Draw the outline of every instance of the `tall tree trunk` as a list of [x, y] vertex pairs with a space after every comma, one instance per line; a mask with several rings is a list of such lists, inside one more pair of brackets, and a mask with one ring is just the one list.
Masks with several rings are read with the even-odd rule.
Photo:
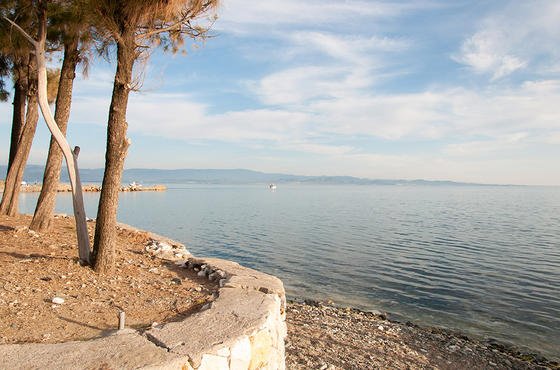
[[126, 114], [134, 61], [136, 56], [134, 36], [132, 32], [121, 37], [117, 44], [117, 70], [115, 75], [113, 91], [108, 120], [107, 143], [105, 161], [105, 168], [97, 215], [95, 236], [92, 257], [96, 271], [102, 273], [111, 271], [114, 266], [116, 243], [116, 230], [118, 198], [125, 157], [130, 143], [126, 136], [127, 127]]
[[[38, 232], [44, 232], [49, 230], [52, 222], [55, 205], [56, 195], [62, 164], [63, 153], [54, 137], [51, 137], [48, 155], [41, 190], [33, 218], [29, 228]], [[78, 39], [76, 38], [65, 42], [64, 47], [64, 54], [56, 102], [55, 120], [61, 132], [66, 135], [71, 106], [73, 83], [75, 76], [75, 70], [79, 60]]]
[[10, 148], [8, 166], [9, 169], [14, 160], [17, 151], [17, 147], [23, 130], [25, 119], [26, 98], [28, 91], [28, 77], [26, 72], [27, 62], [23, 64], [22, 60], [14, 64], [13, 70], [15, 78], [14, 89], [13, 111]]
[[6, 178], [4, 191], [0, 205], [0, 214], [4, 215], [15, 216], [18, 211], [18, 205], [21, 181], [22, 181], [25, 168], [37, 126], [38, 118], [37, 74], [35, 58], [30, 58], [28, 75], [29, 77], [27, 103], [26, 122], [19, 139], [16, 153], [13, 161]]

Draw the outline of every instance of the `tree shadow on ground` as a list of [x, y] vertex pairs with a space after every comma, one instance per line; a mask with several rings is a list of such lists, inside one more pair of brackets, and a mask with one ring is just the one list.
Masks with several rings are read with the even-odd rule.
[[50, 255], [34, 253], [29, 254], [25, 254], [14, 252], [8, 252], [0, 251], [0, 255], [1, 254], [12, 257], [16, 259], [22, 259], [20, 260], [29, 259], [38, 259], [42, 258], [49, 259], [58, 259], [67, 260], [68, 258], [69, 257], [62, 256]]

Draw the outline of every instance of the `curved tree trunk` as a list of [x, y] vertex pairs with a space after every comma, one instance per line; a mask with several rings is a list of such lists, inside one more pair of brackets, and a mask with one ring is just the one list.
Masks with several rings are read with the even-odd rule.
[[[43, 180], [41, 191], [30, 227], [30, 229], [39, 232], [44, 232], [49, 230], [51, 226], [55, 206], [56, 194], [61, 171], [63, 154], [55, 138], [51, 137], [48, 155]], [[75, 70], [79, 60], [78, 40], [77, 38], [64, 43], [64, 54], [56, 102], [55, 120], [61, 132], [66, 135], [67, 126], [69, 118], [72, 98], [73, 83], [75, 76]]]
[[0, 205], [0, 214], [4, 215], [15, 216], [18, 212], [18, 205], [20, 189], [20, 185], [23, 178], [25, 168], [37, 126], [38, 118], [37, 72], [35, 59], [31, 58], [29, 64], [29, 69], [28, 74], [29, 78], [27, 102], [26, 122], [19, 139], [16, 153], [13, 161], [6, 178], [4, 191]]
[[58, 127], [48, 104], [46, 55], [45, 57], [47, 17], [46, 13], [47, 7], [47, 0], [40, 0], [37, 5], [38, 17], [38, 40], [34, 40], [28, 33], [15, 22], [4, 16], [3, 18], [22, 33], [22, 34], [33, 46], [37, 73], [33, 74], [36, 78], [37, 92], [36, 97], [46, 123], [53, 136], [56, 140], [60, 147], [66, 160], [72, 191], [74, 212], [79, 251], [80, 260], [87, 264], [90, 262], [90, 246], [83, 201], [82, 191], [77, 162], [77, 158], [79, 151], [79, 147], [75, 147], [72, 151], [66, 139]]
[[22, 62], [19, 62], [14, 65], [13, 70], [15, 77], [14, 88], [13, 111], [10, 148], [8, 166], [8, 170], [11, 166], [12, 162], [13, 162], [17, 151], [17, 147], [23, 130], [25, 119], [25, 111], [28, 86], [27, 77], [24, 66], [28, 65], [26, 63], [22, 65]]
[[105, 168], [97, 215], [95, 236], [92, 257], [96, 271], [102, 273], [109, 272], [114, 266], [116, 243], [116, 231], [118, 198], [125, 158], [129, 144], [126, 134], [127, 129], [126, 114], [134, 61], [136, 56], [133, 32], [122, 37], [117, 44], [117, 70], [115, 75], [113, 91], [108, 120], [107, 143], [105, 161]]

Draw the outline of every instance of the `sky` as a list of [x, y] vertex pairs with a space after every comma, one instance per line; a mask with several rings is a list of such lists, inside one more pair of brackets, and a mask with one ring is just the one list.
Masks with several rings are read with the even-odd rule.
[[[212, 29], [213, 37], [201, 44], [186, 45], [186, 55], [170, 55], [156, 50], [147, 63], [137, 70], [142, 76], [142, 90], [131, 94], [127, 116], [131, 142], [125, 168], [238, 168], [304, 175], [346, 175], [368, 178], [449, 180], [482, 183], [560, 185], [560, 1], [543, 0], [520, 1], [434, 0], [395, 1], [339, 0], [261, 0], [255, 3], [244, 0], [223, 0]], [[107, 118], [116, 60], [93, 59], [87, 78], [80, 74], [76, 81], [68, 136], [71, 144], [81, 146], [80, 167], [100, 168], [104, 163]], [[0, 161], [7, 162], [11, 109], [11, 103], [0, 103]], [[28, 163], [44, 164], [50, 135], [41, 121]]]

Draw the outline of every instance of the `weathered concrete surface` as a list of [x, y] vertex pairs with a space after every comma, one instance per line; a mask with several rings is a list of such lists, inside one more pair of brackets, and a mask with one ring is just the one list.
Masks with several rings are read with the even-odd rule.
[[70, 342], [58, 344], [16, 344], [0, 346], [0, 368], [6, 369], [132, 369], [152, 367], [157, 364], [171, 364], [179, 366], [182, 361], [176, 354], [170, 353], [150, 342], [136, 331], [127, 329], [126, 333], [112, 335], [94, 340], [79, 342]]
[[[223, 347], [228, 347], [234, 344], [240, 336], [254, 334], [255, 330], [265, 325], [269, 312], [274, 308], [276, 301], [270, 296], [254, 290], [242, 290], [223, 288], [218, 299], [214, 301], [210, 309], [195, 314], [180, 322], [167, 323], [164, 327], [150, 329], [146, 334], [155, 342], [168, 349], [173, 353], [193, 356], [194, 363], [198, 364], [205, 350]], [[204, 328], [202, 330], [194, 328]]]

